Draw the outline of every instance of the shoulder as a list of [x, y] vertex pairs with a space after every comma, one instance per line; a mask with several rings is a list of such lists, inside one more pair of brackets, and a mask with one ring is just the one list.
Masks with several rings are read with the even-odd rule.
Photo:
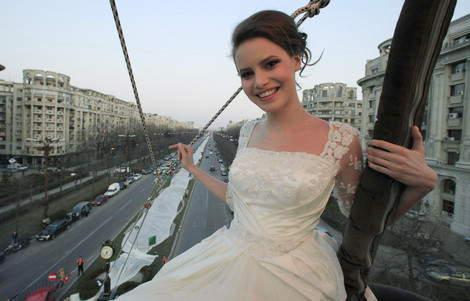
[[[332, 121], [334, 122], [330, 122], [330, 127], [332, 132], [337, 132], [346, 137], [351, 137], [351, 139], [354, 137], [359, 137], [359, 131], [350, 125], [336, 121]], [[348, 140], [344, 142], [349, 142], [348, 144], [350, 144], [350, 140]]]
[[239, 137], [240, 135], [240, 138], [244, 137], [248, 137], [252, 131], [254, 127], [259, 121], [260, 120], [252, 120], [248, 122], [241, 127]]

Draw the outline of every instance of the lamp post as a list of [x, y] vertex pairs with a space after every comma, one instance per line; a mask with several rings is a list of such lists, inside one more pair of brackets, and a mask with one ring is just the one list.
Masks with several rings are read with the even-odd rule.
[[120, 134], [119, 137], [123, 137], [125, 138], [126, 152], [126, 172], [128, 172], [130, 171], [129, 167], [128, 152], [128, 148], [129, 140], [130, 138], [134, 138], [136, 136], [133, 134], [126, 134], [124, 135]]
[[40, 143], [43, 145], [35, 147], [40, 150], [44, 150], [45, 165], [44, 182], [45, 191], [44, 218], [47, 219], [48, 217], [48, 208], [49, 210], [48, 203], [48, 161], [49, 153], [52, 145], [50, 144], [65, 140], [63, 139], [47, 137], [43, 139], [39, 138], [27, 138], [27, 141], [31, 141], [35, 143]]

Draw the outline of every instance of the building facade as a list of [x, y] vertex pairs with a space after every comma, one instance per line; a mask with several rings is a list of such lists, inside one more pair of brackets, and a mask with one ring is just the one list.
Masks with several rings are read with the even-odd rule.
[[[465, 71], [469, 68], [470, 52], [470, 14], [451, 22], [432, 76], [423, 123], [421, 128], [425, 141], [426, 160], [439, 176], [438, 185], [424, 200], [424, 204], [428, 209], [431, 216], [454, 231], [470, 237], [470, 96], [468, 87], [470, 87], [470, 75]], [[380, 57], [367, 62], [365, 77], [357, 81], [363, 91], [363, 104], [362, 141], [364, 147], [371, 138], [373, 133], [373, 127], [381, 93], [391, 40], [388, 40], [379, 45]]]
[[[11, 157], [23, 158], [20, 162], [35, 165], [42, 161], [44, 152], [41, 142], [48, 138], [57, 140], [50, 147], [49, 156], [52, 158], [77, 152], [81, 144], [107, 133], [113, 129], [134, 129], [141, 124], [138, 108], [134, 103], [123, 101], [111, 95], [104, 94], [93, 90], [75, 87], [70, 84], [70, 76], [54, 72], [39, 70], [23, 70], [23, 83], [14, 83], [0, 80], [0, 154], [3, 163]], [[182, 123], [175, 121], [170, 118], [153, 114], [148, 114], [146, 120], [147, 125], [163, 126], [173, 130], [177, 128], [193, 128], [193, 123]]]
[[348, 87], [343, 83], [324, 83], [322, 84], [316, 85], [311, 89], [306, 89], [303, 91], [302, 104], [305, 110], [309, 113], [319, 118], [329, 121], [338, 121], [349, 124], [358, 129], [361, 130], [362, 101], [357, 100], [357, 88]]

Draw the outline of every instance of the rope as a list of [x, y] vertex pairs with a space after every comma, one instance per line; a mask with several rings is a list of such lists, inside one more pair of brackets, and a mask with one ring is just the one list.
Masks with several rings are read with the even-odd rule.
[[[116, 5], [114, 0], [110, 0], [110, 3], [119, 37], [123, 53], [125, 58], [129, 76], [133, 89], [144, 131], [146, 141], [154, 168], [156, 168], [157, 164], [151, 144], [151, 142], [145, 122], [145, 116], [144, 116], [135, 81], [123, 33], [118, 14]], [[295, 11], [291, 16], [295, 20], [300, 14], [305, 13], [296, 24], [297, 28], [308, 18], [319, 14], [321, 8], [325, 7], [329, 4], [329, 0], [310, 0], [309, 4]], [[143, 219], [133, 242], [130, 250], [124, 262], [124, 267], [127, 263], [128, 259], [137, 239], [143, 224], [146, 218], [153, 199], [155, 199], [162, 186], [162, 182], [157, 176], [155, 183], [148, 199], [149, 202], [144, 206], [143, 210], [147, 209], [143, 215]], [[200, 138], [215, 120], [236, 97], [242, 90], [242, 87], [239, 87], [213, 117], [203, 128], [193, 140], [188, 145], [192, 145]], [[121, 270], [116, 281], [118, 281], [124, 269]], [[122, 248], [118, 255], [118, 257], [122, 254]], [[138, 213], [142, 216], [142, 210]], [[134, 228], [138, 220], [137, 218]], [[130, 238], [128, 237], [125, 242]]]
[[140, 116], [144, 131], [146, 141], [149, 151], [153, 166], [156, 168], [157, 164], [153, 151], [150, 138], [148, 132], [145, 121], [145, 117], [142, 108], [134, 78], [132, 69], [127, 49], [123, 33], [118, 14], [115, 2], [114, 0], [110, 0], [111, 7], [112, 9], [115, 22], [119, 37], [123, 53], [125, 58], [130, 80], [132, 85], [134, 94], [137, 104], [139, 111]]

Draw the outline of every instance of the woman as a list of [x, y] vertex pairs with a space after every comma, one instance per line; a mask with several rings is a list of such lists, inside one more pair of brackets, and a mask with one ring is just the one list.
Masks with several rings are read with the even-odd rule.
[[[233, 34], [233, 57], [244, 91], [251, 101], [266, 113], [266, 119], [249, 123], [241, 129], [237, 155], [232, 165], [228, 184], [217, 180], [195, 166], [190, 147], [182, 144], [172, 145], [170, 149], [178, 149], [178, 156], [183, 166], [219, 198], [227, 203], [234, 211], [234, 218], [229, 229], [223, 228], [165, 265], [153, 280], [120, 297], [120, 300], [142, 300], [149, 299], [172, 300], [346, 300], [343, 277], [334, 249], [315, 231], [334, 185], [338, 190], [341, 210], [347, 215], [361, 171], [361, 149], [357, 131], [349, 126], [337, 122], [329, 123], [308, 114], [303, 108], [297, 96], [295, 74], [309, 64], [310, 52], [306, 46], [306, 35], [299, 32], [290, 16], [274, 11], [263, 11], [253, 15], [238, 25]], [[412, 130], [415, 147], [411, 150], [381, 141], [372, 141], [371, 145], [384, 149], [369, 148], [367, 156], [370, 167], [391, 176], [408, 185], [399, 206], [399, 215], [403, 214], [433, 188], [436, 182], [436, 174], [425, 164], [422, 137], [415, 126]]]

